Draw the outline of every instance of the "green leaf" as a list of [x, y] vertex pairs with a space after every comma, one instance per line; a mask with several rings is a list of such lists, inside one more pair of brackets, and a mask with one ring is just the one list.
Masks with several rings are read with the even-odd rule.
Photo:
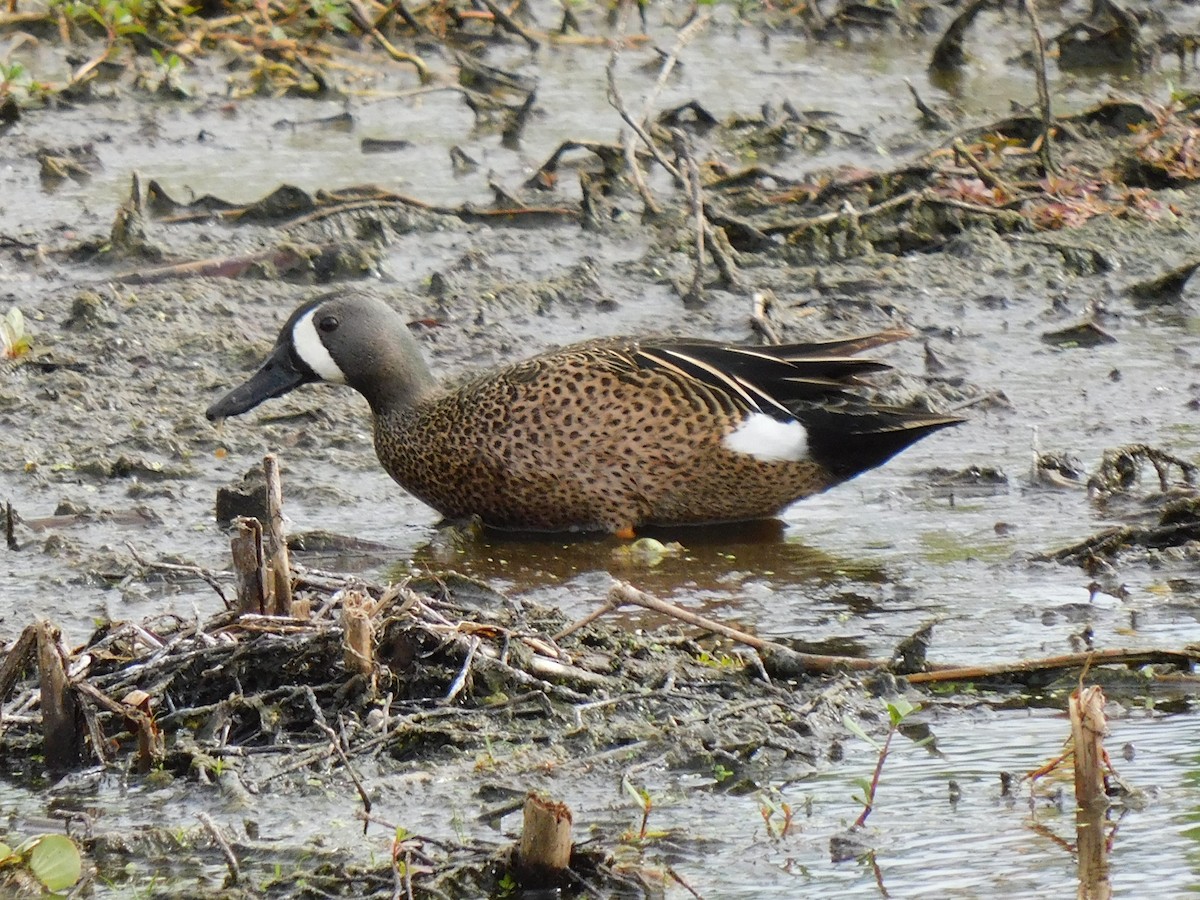
[[81, 859], [78, 849], [72, 840], [64, 835], [51, 834], [40, 837], [29, 858], [29, 868], [49, 891], [60, 891], [75, 885], [81, 877]]
[[843, 724], [850, 732], [868, 743], [877, 749], [881, 746], [873, 738], [869, 736], [858, 722], [847, 715], [843, 717]]
[[908, 716], [920, 708], [902, 697], [898, 697], [895, 701], [887, 702], [886, 704], [890, 719], [893, 726], [897, 726]]

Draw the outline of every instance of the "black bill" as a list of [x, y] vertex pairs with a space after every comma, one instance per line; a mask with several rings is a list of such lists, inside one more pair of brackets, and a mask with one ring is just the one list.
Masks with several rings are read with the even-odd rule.
[[255, 374], [245, 382], [211, 405], [206, 412], [206, 416], [211, 422], [247, 412], [266, 400], [281, 396], [301, 385], [319, 380], [308, 367], [296, 359], [288, 344], [279, 344]]

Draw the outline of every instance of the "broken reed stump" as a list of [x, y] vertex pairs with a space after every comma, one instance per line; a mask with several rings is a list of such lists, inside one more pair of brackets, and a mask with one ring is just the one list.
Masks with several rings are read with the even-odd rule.
[[79, 767], [85, 755], [84, 742], [84, 718], [67, 672], [67, 653], [60, 643], [60, 630], [50, 622], [43, 620], [37, 624], [37, 657], [40, 682], [40, 705], [42, 718], [46, 767], [52, 772], [63, 772]]
[[277, 458], [269, 453], [262, 461], [266, 487], [265, 523], [254, 517], [240, 516], [234, 520], [235, 533], [231, 539], [231, 552], [237, 580], [237, 611], [242, 614], [251, 613], [289, 617], [292, 613], [292, 579], [282, 511], [282, 491]]
[[342, 604], [343, 648], [343, 661], [347, 671], [369, 676], [373, 669], [373, 630], [371, 615], [374, 604], [372, 599], [364, 591], [350, 590], [343, 593]]
[[572, 814], [566, 805], [530, 791], [525, 802], [522, 834], [515, 867], [518, 883], [525, 889], [552, 888], [562, 884], [568, 869], [573, 846], [571, 838]]
[[1108, 900], [1113, 894], [1108, 870], [1107, 849], [1104, 828], [1108, 797], [1105, 788], [1107, 757], [1103, 747], [1103, 738], [1107, 732], [1104, 710], [1105, 697], [1099, 686], [1078, 689], [1070, 696], [1069, 707], [1073, 747], [1079, 886], [1078, 897], [1087, 900]]
[[267, 608], [266, 596], [267, 584], [265, 576], [262, 524], [256, 518], [240, 516], [234, 521], [234, 533], [231, 539], [231, 554], [237, 582], [237, 602], [236, 609], [239, 614], [255, 613], [264, 614]]
[[283, 521], [282, 504], [282, 491], [278, 461], [274, 453], [264, 456], [263, 466], [267, 489], [266, 499], [268, 520], [265, 524], [269, 538], [266, 543], [268, 570], [271, 582], [269, 614], [287, 616], [291, 615], [292, 593], [290, 563]]

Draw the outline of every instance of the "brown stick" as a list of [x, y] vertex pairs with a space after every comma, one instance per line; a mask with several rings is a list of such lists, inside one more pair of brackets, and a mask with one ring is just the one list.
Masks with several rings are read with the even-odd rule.
[[354, 0], [350, 0], [348, 7], [351, 14], [351, 18], [364, 34], [375, 40], [386, 53], [398, 62], [407, 63], [413, 65], [422, 84], [428, 84], [432, 79], [427, 65], [421, 57], [400, 50], [393, 46], [384, 36], [361, 5]]
[[982, 666], [935, 666], [933, 671], [917, 673], [906, 676], [910, 683], [919, 684], [964, 680], [973, 680], [1026, 674], [1051, 670], [1081, 668], [1091, 665], [1122, 664], [1129, 665], [1143, 665], [1153, 663], [1168, 663], [1187, 668], [1200, 662], [1200, 651], [1194, 650], [1175, 651], [1152, 649], [1109, 649], [1030, 660]]
[[290, 563], [284, 527], [282, 508], [282, 492], [278, 461], [274, 453], [264, 456], [263, 465], [267, 488], [266, 501], [268, 520], [268, 539], [266, 543], [268, 570], [272, 578], [271, 593], [273, 601], [268, 611], [273, 615], [290, 616], [292, 599]]
[[[643, 173], [638, 162], [633, 136], [628, 132], [622, 131], [621, 140], [629, 176], [643, 201], [646, 213], [655, 217], [661, 214], [661, 210], [647, 184]], [[632, 117], [626, 110], [615, 80], [615, 67], [620, 51], [615, 51], [611, 54], [606, 70], [608, 87], [609, 101], [631, 127], [633, 133], [647, 142], [650, 150], [657, 153], [657, 149], [649, 141], [648, 135], [635, 124]]]
[[530, 792], [525, 803], [522, 835], [517, 860], [518, 879], [523, 888], [536, 890], [558, 886], [569, 864], [572, 847], [571, 833], [572, 815], [569, 808], [564, 804]]
[[[890, 660], [810, 654], [795, 651], [783, 644], [757, 637], [651, 596], [624, 582], [617, 582], [611, 589], [603, 605], [553, 636], [556, 643], [604, 615], [625, 605], [639, 606], [720, 635], [771, 656], [772, 668], [794, 669], [799, 673], [831, 673], [839, 671], [864, 671], [889, 668]], [[984, 666], [932, 665], [931, 671], [914, 673], [905, 676], [911, 684], [922, 684], [1001, 677], [1106, 664], [1143, 665], [1153, 663], [1166, 663], [1188, 668], [1200, 662], [1200, 650], [1113, 649]]]
[[47, 766], [53, 773], [76, 768], [84, 758], [83, 735], [83, 719], [66, 670], [66, 656], [59, 644], [59, 629], [50, 622], [43, 620], [37, 626], [37, 651], [40, 682], [45, 758]]
[[972, 154], [970, 150], [960, 138], [956, 138], [953, 145], [954, 152], [964, 159], [986, 185], [996, 190], [1002, 191], [1009, 199], [1018, 196], [1018, 192], [1014, 189], [1003, 179], [988, 168]]
[[20, 549], [16, 540], [14, 530], [14, 514], [11, 502], [6, 502], [5, 507], [5, 536], [8, 549], [14, 551]]

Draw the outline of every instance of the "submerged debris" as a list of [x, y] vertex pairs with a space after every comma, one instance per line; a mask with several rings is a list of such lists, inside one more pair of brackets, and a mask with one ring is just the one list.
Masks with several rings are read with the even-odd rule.
[[[1078, 564], [1093, 573], [1104, 572], [1116, 556], [1127, 550], [1161, 551], [1170, 548], [1193, 557], [1200, 557], [1200, 494], [1196, 482], [1198, 466], [1160, 449], [1142, 444], [1136, 444], [1106, 451], [1096, 472], [1086, 482], [1089, 494], [1095, 502], [1135, 518], [1151, 518], [1151, 522], [1109, 528], [1082, 541], [1037, 557]], [[1146, 464], [1155, 470], [1157, 491], [1137, 490], [1143, 486], [1141, 475]], [[1073, 479], [1077, 485], [1083, 476], [1076, 468]], [[1178, 471], [1178, 478], [1172, 478], [1172, 471]]]

